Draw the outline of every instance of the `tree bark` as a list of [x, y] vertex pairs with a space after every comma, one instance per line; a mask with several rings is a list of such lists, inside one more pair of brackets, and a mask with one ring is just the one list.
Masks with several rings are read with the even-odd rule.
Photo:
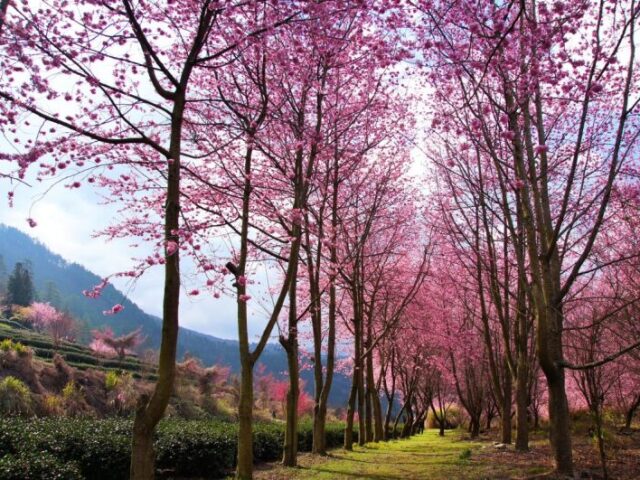
[[347, 413], [347, 417], [344, 436], [344, 448], [347, 450], [353, 450], [353, 436], [354, 418], [356, 402], [357, 392], [357, 382], [355, 378], [355, 369], [354, 371], [349, 399], [348, 402]]
[[[148, 401], [146, 397], [141, 398], [135, 415], [132, 442], [132, 454], [130, 468], [130, 479], [135, 480], [146, 480], [153, 479], [155, 474], [155, 456], [153, 446], [153, 434], [158, 423], [164, 414], [173, 390], [175, 375], [175, 369], [179, 322], [180, 274], [179, 267], [179, 248], [165, 258], [165, 268], [162, 333], [158, 367], [158, 378], [153, 393]], [[180, 242], [178, 237], [180, 208], [180, 162], [182, 121], [185, 103], [184, 94], [176, 96], [172, 116], [172, 126], [168, 167], [164, 233], [166, 241]]]

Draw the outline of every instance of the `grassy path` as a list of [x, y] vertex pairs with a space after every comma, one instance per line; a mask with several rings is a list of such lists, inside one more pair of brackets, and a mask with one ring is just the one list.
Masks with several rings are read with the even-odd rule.
[[[307, 454], [300, 455], [299, 468], [285, 468], [275, 465], [269, 465], [257, 472], [256, 478], [263, 480], [301, 479], [358, 479], [393, 480], [422, 479], [426, 480], [449, 479], [464, 479], [468, 480], [491, 479], [524, 478], [544, 472], [549, 468], [534, 461], [514, 465], [508, 458], [498, 462], [490, 443], [462, 440], [458, 432], [448, 432], [444, 438], [439, 437], [436, 430], [429, 430], [422, 434], [408, 439], [368, 445], [364, 447], [356, 447], [354, 451], [334, 450], [327, 458], [318, 458]], [[505, 451], [505, 457], [513, 455]]]

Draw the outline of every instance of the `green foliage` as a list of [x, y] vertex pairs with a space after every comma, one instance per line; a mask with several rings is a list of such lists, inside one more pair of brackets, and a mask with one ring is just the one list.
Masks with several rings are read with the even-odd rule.
[[30, 354], [31, 350], [20, 342], [15, 342], [7, 338], [0, 341], [0, 351], [4, 352], [8, 352], [15, 351], [18, 355], [23, 356]]
[[116, 389], [116, 388], [120, 382], [120, 375], [115, 371], [110, 371], [106, 373], [105, 378], [105, 388], [109, 391]]
[[30, 269], [21, 262], [16, 262], [14, 269], [8, 280], [7, 287], [7, 304], [12, 305], [29, 306], [32, 302], [34, 298], [34, 288]]
[[74, 398], [77, 394], [77, 389], [75, 384], [73, 381], [69, 381], [65, 386], [62, 391], [62, 395], [65, 400], [70, 400]]
[[[114, 480], [127, 478], [130, 458], [130, 444], [132, 421], [128, 419], [49, 418], [27, 419], [16, 417], [0, 418], [0, 456], [22, 452], [47, 452], [63, 462], [75, 462], [84, 476], [97, 480]], [[218, 420], [202, 420], [192, 421], [165, 419], [159, 425], [155, 441], [157, 469], [172, 477], [198, 477], [213, 478], [222, 476], [234, 469], [237, 455], [237, 424]], [[254, 452], [256, 461], [273, 461], [281, 457], [284, 434], [284, 425], [279, 423], [255, 423], [254, 428]], [[329, 448], [341, 445], [344, 425], [329, 423], [327, 428]], [[300, 451], [309, 451], [311, 447], [312, 422], [304, 422], [300, 427]]]
[[20, 380], [12, 376], [6, 376], [0, 383], [0, 413], [7, 414], [28, 414], [31, 410], [31, 396], [29, 388]]
[[6, 455], [0, 459], [0, 480], [82, 480], [83, 478], [77, 466], [74, 462], [63, 462], [53, 455], [45, 452], [22, 452], [16, 455], [12, 454]]

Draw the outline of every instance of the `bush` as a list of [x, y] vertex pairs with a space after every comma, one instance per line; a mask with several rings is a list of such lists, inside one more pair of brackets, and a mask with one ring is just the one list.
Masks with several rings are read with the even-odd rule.
[[[128, 478], [132, 423], [130, 419], [118, 419], [98, 420], [83, 418], [70, 419], [58, 418], [25, 419], [15, 417], [0, 419], [0, 456], [22, 452], [46, 452], [63, 462], [74, 462], [85, 477], [97, 480], [116, 480]], [[155, 441], [158, 472], [164, 476], [218, 478], [224, 476], [235, 467], [237, 454], [237, 424], [218, 420], [202, 420], [192, 421], [165, 419], [159, 423]], [[277, 460], [281, 456], [284, 436], [284, 425], [279, 423], [255, 423], [254, 428], [254, 457], [256, 462]], [[327, 447], [333, 447], [341, 444], [344, 425], [330, 422], [327, 426]], [[308, 421], [300, 424], [299, 445], [300, 451], [309, 451], [311, 447], [312, 423]]]
[[108, 371], [105, 376], [105, 388], [109, 391], [111, 391], [115, 389], [118, 385], [120, 381], [120, 377], [118, 373], [115, 371]]
[[29, 414], [31, 411], [31, 394], [29, 388], [20, 380], [12, 376], [6, 376], [0, 383], [0, 412], [4, 414]]
[[81, 480], [84, 478], [81, 474], [76, 464], [73, 462], [64, 463], [51, 454], [44, 452], [23, 452], [17, 455], [11, 454], [6, 455], [0, 459], [0, 480]]
[[15, 342], [8, 338], [0, 341], [0, 351], [5, 352], [15, 352], [20, 356], [26, 356], [30, 354], [31, 350], [26, 346], [19, 342]]
[[45, 414], [53, 416], [60, 415], [64, 415], [64, 403], [63, 398], [57, 395], [45, 395], [42, 402]]

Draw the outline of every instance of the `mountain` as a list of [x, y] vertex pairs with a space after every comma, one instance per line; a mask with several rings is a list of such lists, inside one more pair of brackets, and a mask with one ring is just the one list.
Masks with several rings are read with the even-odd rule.
[[[159, 349], [161, 334], [161, 319], [146, 313], [111, 284], [104, 288], [100, 297], [95, 299], [85, 297], [81, 292], [101, 283], [101, 278], [76, 263], [71, 263], [49, 250], [41, 243], [15, 228], [0, 224], [0, 275], [11, 272], [17, 262], [27, 263], [31, 271], [39, 300], [48, 301], [59, 309], [67, 309], [81, 324], [78, 340], [86, 344], [90, 341], [92, 329], [110, 326], [116, 334], [122, 334], [140, 327], [147, 338], [144, 347]], [[222, 339], [181, 327], [178, 342], [178, 359], [188, 353], [197, 357], [206, 365], [215, 364], [228, 365], [236, 374], [240, 368], [237, 341]], [[270, 343], [262, 353], [260, 363], [264, 364], [266, 371], [279, 378], [287, 369], [286, 355], [280, 344]], [[336, 373], [330, 398], [331, 405], [345, 405], [349, 393], [349, 378]], [[117, 322], [112, 321], [102, 313], [119, 303], [126, 307], [117, 316]], [[313, 387], [313, 371], [305, 370], [301, 374], [310, 392]]]

